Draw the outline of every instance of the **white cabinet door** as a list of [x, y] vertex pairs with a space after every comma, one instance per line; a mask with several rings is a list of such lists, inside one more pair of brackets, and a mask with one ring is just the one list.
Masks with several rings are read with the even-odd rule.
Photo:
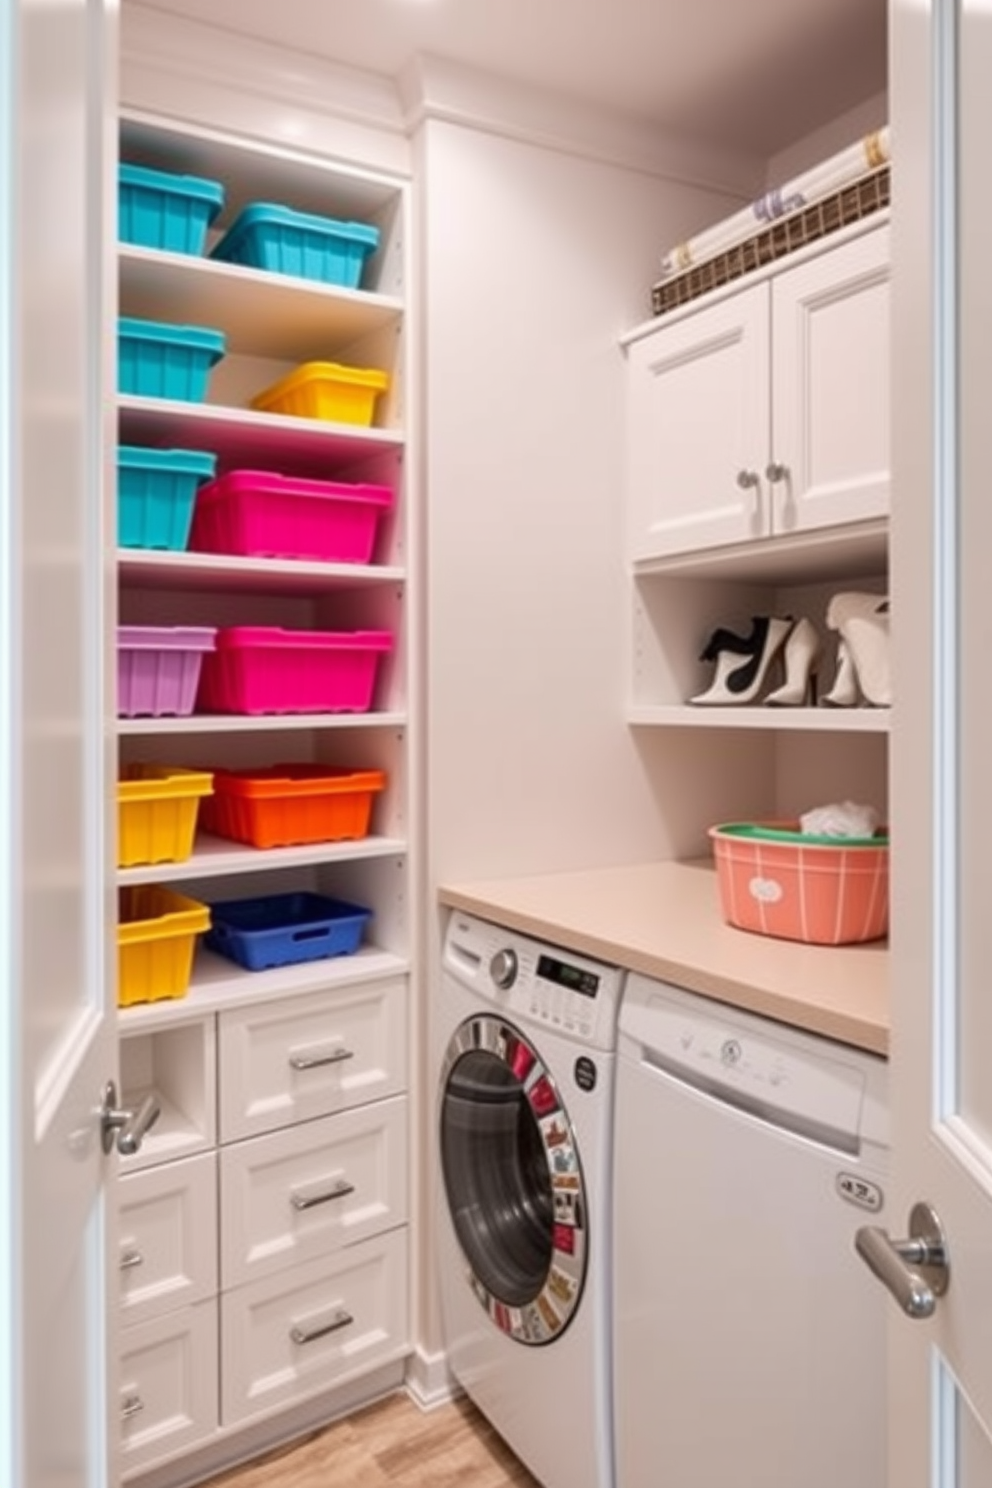
[[121, 1331], [120, 1399], [119, 1403], [122, 1466], [126, 1476], [170, 1458], [215, 1436], [218, 1422], [218, 1326], [216, 1297]]
[[768, 481], [772, 531], [779, 535], [887, 515], [889, 507], [890, 469], [890, 236], [887, 224], [785, 271], [772, 280], [772, 441], [769, 463], [776, 478]]
[[765, 535], [768, 529], [766, 469], [770, 444], [768, 285], [761, 283], [655, 331], [632, 344], [628, 353], [627, 505], [629, 553], [634, 562], [739, 542]]

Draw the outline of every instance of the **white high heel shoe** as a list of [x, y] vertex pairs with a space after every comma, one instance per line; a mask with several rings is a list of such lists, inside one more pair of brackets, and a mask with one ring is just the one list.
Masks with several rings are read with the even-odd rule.
[[837, 670], [832, 688], [821, 700], [823, 705], [835, 707], [853, 707], [858, 703], [859, 697], [856, 673], [854, 663], [845, 641], [841, 639], [838, 643], [837, 654]]
[[856, 592], [834, 595], [828, 606], [826, 620], [827, 626], [839, 632], [852, 662], [861, 694], [869, 705], [880, 707], [891, 706], [889, 597]]
[[790, 632], [785, 642], [783, 657], [785, 681], [764, 699], [767, 706], [802, 706], [809, 702], [816, 705], [816, 674], [821, 652], [821, 642], [817, 630], [806, 617], [801, 617]]
[[716, 673], [709, 689], [688, 699], [691, 704], [720, 705], [742, 705], [756, 700], [766, 682], [769, 670], [793, 626], [792, 618], [753, 617], [751, 634], [747, 637], [741, 637], [722, 627], [713, 632], [699, 659], [718, 663]]

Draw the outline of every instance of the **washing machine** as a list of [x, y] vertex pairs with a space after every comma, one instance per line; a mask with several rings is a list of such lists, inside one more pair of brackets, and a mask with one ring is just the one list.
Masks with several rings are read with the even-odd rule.
[[545, 1488], [611, 1488], [613, 1484], [610, 1282], [611, 1274], [612, 1142], [617, 1016], [625, 976], [620, 970], [456, 911], [447, 922], [434, 1040], [438, 1079], [436, 1122], [438, 1172], [437, 1261], [445, 1348], [453, 1377]]

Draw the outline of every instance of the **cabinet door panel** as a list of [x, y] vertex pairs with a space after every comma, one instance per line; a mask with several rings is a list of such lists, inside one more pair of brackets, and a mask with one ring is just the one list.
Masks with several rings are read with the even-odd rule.
[[212, 1153], [121, 1176], [119, 1191], [120, 1297], [122, 1322], [127, 1326], [210, 1296], [217, 1289], [216, 1160]]
[[224, 1148], [220, 1158], [222, 1258], [223, 1285], [227, 1288], [318, 1257], [405, 1222], [407, 1215], [407, 1138], [405, 1097], [397, 1097]]
[[[655, 331], [630, 346], [628, 373], [628, 540], [631, 558], [638, 561], [753, 539], [767, 534], [767, 486], [764, 474], [769, 452], [769, 288], [763, 283]], [[742, 486], [737, 479], [742, 473], [754, 483]]]
[[773, 283], [772, 320], [773, 375], [772, 458], [785, 466], [788, 476], [772, 486], [773, 526], [777, 534], [817, 528], [886, 515], [889, 507], [890, 455], [889, 228], [885, 226], [833, 249], [777, 277]]
[[407, 1232], [402, 1228], [345, 1249], [334, 1256], [269, 1277], [221, 1296], [222, 1414], [225, 1427], [249, 1419], [254, 1413], [298, 1400], [399, 1357], [407, 1348]]
[[286, 1000], [224, 1011], [220, 1016], [220, 1141], [227, 1142], [343, 1110], [401, 1092], [406, 1085], [406, 981], [398, 978], [335, 988]]
[[120, 1389], [121, 1399], [122, 1465], [126, 1476], [210, 1439], [218, 1429], [218, 1334], [216, 1297], [196, 1305], [124, 1330], [121, 1335]]

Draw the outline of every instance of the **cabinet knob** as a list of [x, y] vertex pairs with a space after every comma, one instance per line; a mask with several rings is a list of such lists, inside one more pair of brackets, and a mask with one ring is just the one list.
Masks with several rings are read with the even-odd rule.
[[777, 483], [786, 480], [789, 474], [788, 467], [779, 462], [772, 461], [767, 465], [765, 474], [770, 483]]
[[740, 489], [745, 490], [757, 487], [759, 483], [759, 475], [755, 470], [742, 469], [737, 472], [736, 482]]

